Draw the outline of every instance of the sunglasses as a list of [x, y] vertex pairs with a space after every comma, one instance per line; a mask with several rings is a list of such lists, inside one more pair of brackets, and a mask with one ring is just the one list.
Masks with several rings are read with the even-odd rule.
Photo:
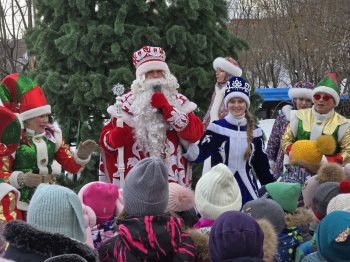
[[320, 100], [322, 97], [323, 101], [328, 102], [332, 97], [328, 95], [325, 95], [321, 96], [320, 94], [316, 94], [312, 97], [317, 101]]

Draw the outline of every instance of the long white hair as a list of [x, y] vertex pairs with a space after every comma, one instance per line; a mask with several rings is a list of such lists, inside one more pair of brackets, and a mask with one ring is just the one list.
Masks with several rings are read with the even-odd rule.
[[154, 93], [154, 86], [158, 85], [161, 87], [161, 91], [165, 96], [170, 104], [178, 108], [178, 106], [175, 99], [179, 85], [176, 78], [171, 74], [163, 71], [164, 78], [152, 79], [146, 79], [144, 75], [138, 76], [131, 86], [131, 90], [133, 95], [134, 100], [131, 109], [134, 116], [134, 136], [137, 143], [138, 149], [152, 156], [165, 159], [168, 159], [172, 152], [169, 152], [169, 146], [166, 137], [166, 132], [169, 126], [161, 114], [158, 113], [157, 109], [152, 107], [151, 103], [151, 98]]

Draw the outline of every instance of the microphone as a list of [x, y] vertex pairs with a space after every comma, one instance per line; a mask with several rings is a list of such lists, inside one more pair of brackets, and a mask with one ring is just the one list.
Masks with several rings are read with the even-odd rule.
[[[153, 86], [154, 92], [161, 92], [161, 85], [157, 84], [159, 85], [155, 85]], [[163, 114], [163, 112], [161, 108], [158, 108], [157, 111], [159, 114]]]

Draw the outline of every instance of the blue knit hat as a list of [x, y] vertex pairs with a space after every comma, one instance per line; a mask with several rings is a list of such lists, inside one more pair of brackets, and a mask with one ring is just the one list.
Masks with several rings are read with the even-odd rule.
[[243, 99], [247, 104], [247, 109], [249, 109], [250, 105], [250, 96], [251, 86], [243, 79], [244, 78], [232, 76], [227, 82], [225, 92], [224, 103], [226, 108], [229, 101], [233, 98], [237, 97]]
[[54, 185], [40, 184], [33, 196], [29, 205], [27, 217], [27, 223], [39, 230], [54, 233], [59, 233], [71, 238], [84, 242], [86, 241], [86, 234], [83, 214], [82, 205], [77, 195], [70, 189], [62, 186]]
[[317, 239], [317, 245], [318, 251], [322, 257], [326, 260], [330, 262], [342, 262], [349, 261], [350, 257], [350, 213], [345, 211], [334, 211], [326, 216], [320, 223], [318, 228]]

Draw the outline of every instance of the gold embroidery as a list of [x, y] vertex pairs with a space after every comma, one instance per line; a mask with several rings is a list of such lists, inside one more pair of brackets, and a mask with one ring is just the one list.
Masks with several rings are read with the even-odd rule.
[[348, 239], [347, 238], [350, 234], [350, 228], [347, 228], [341, 232], [336, 238], [335, 241], [338, 242], [344, 242]]

